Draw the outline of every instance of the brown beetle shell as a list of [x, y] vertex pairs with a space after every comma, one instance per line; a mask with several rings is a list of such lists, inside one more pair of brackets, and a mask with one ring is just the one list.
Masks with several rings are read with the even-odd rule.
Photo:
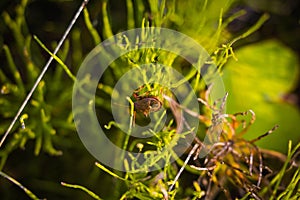
[[153, 97], [146, 97], [141, 99], [140, 99], [134, 102], [134, 109], [135, 111], [143, 113], [146, 117], [148, 116], [150, 112], [155, 112], [159, 110], [162, 106], [162, 104], [157, 98]]

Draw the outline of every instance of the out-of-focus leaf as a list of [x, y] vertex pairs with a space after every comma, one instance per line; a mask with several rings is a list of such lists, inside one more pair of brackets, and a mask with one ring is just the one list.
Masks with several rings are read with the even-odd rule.
[[254, 138], [262, 134], [270, 129], [277, 123], [280, 127], [276, 131], [266, 138], [261, 139], [257, 143], [260, 147], [282, 151], [285, 151], [288, 140], [292, 140], [296, 142], [300, 140], [300, 113], [297, 107], [288, 103], [283, 101], [283, 95], [291, 91], [297, 82], [299, 75], [299, 68], [296, 55], [289, 49], [277, 41], [273, 40], [269, 40], [260, 43], [249, 45], [240, 49], [235, 52], [239, 61], [232, 61], [228, 63], [224, 70], [223, 78], [226, 89], [229, 93], [227, 104], [227, 113], [233, 113], [251, 109], [256, 113], [256, 121], [245, 136], [247, 138]]

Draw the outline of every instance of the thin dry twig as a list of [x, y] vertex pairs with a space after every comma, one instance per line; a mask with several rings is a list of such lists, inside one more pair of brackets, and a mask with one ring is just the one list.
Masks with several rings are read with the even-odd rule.
[[[47, 71], [50, 65], [54, 58], [51, 56], [48, 61], [43, 68], [43, 69], [37, 79], [21, 105], [15, 116], [4, 135], [3, 136], [0, 142], [0, 149], [1, 147], [6, 139], [6, 138], [12, 129], [14, 125], [18, 119], [25, 107], [28, 103], [31, 97]], [[89, 0], [83, 0], [82, 4], [81, 5], [70, 23], [58, 44], [53, 53], [53, 55], [56, 55], [59, 50], [67, 37], [73, 26], [76, 22], [78, 18], [82, 11], [88, 3]]]

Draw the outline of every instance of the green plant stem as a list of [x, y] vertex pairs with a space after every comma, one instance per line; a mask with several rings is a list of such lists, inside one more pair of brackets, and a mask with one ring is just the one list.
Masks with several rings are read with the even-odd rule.
[[102, 199], [97, 195], [91, 191], [84, 187], [79, 185], [74, 184], [70, 184], [62, 182], [61, 181], [61, 185], [65, 186], [66, 187], [78, 189], [82, 190], [95, 199], [100, 200]]
[[0, 175], [5, 178], [9, 180], [9, 181], [13, 183], [23, 190], [31, 199], [35, 200], [39, 200], [41, 198], [39, 198], [28, 189], [25, 187], [23, 185], [13, 178], [5, 173], [1, 171], [0, 170]]
[[269, 15], [267, 14], [263, 14], [260, 18], [255, 24], [256, 25], [254, 25], [244, 33], [241, 35], [232, 40], [230, 44], [228, 45], [231, 46], [235, 43], [235, 42], [239, 40], [247, 37], [256, 31], [269, 19]]
[[89, 15], [87, 8], [85, 8], [84, 11], [84, 20], [86, 25], [88, 29], [91, 34], [94, 41], [95, 46], [96, 45], [100, 44], [101, 40], [101, 39], [97, 31], [93, 26], [91, 21]]
[[39, 40], [37, 36], [34, 36], [34, 38], [43, 49], [54, 59], [61, 65], [69, 77], [74, 81], [76, 80], [76, 78], [69, 69], [59, 57], [54, 54]]

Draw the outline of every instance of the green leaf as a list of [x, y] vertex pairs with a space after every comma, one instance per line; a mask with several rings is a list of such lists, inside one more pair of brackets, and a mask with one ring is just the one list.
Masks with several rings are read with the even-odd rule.
[[282, 44], [275, 40], [270, 40], [246, 46], [240, 49], [235, 52], [238, 61], [230, 60], [224, 70], [223, 78], [226, 89], [229, 93], [227, 104], [227, 113], [233, 113], [251, 109], [256, 113], [256, 121], [245, 136], [247, 138], [254, 138], [262, 134], [272, 128], [275, 124], [279, 124], [279, 129], [267, 137], [257, 142], [258, 145], [264, 148], [278, 150], [284, 152], [289, 139], [297, 143], [300, 138], [300, 128], [299, 124], [300, 120], [300, 113], [296, 106], [288, 103], [283, 100], [283, 96], [291, 91], [296, 84], [299, 76], [299, 67], [296, 56], [292, 51]]

